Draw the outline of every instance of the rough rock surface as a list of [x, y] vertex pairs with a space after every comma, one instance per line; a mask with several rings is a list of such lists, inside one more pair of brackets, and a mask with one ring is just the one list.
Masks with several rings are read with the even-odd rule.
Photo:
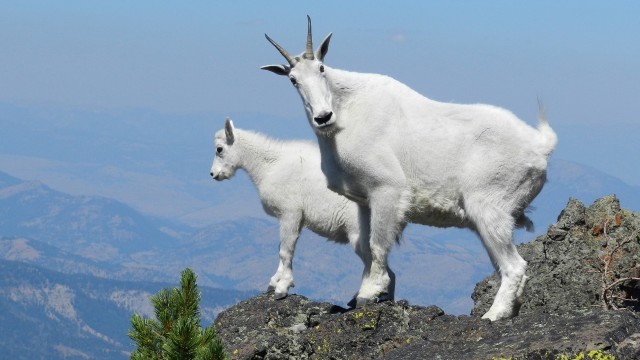
[[[579, 308], [585, 308], [603, 305], [603, 285], [611, 283], [615, 279], [630, 277], [638, 277], [640, 261], [640, 215], [621, 208], [618, 199], [613, 196], [608, 196], [597, 200], [588, 209], [578, 200], [570, 199], [568, 205], [559, 215], [557, 223], [551, 226], [546, 234], [530, 242], [518, 246], [519, 253], [528, 263], [527, 273], [530, 278], [526, 289], [525, 300], [520, 310], [520, 316], [539, 308], [552, 314]], [[500, 282], [498, 276], [492, 275], [478, 284], [472, 295], [475, 304], [472, 314], [480, 316], [489, 309]], [[637, 282], [629, 281], [613, 294], [620, 297], [638, 299], [640, 294]], [[640, 310], [637, 302], [616, 301], [613, 305], [630, 307]], [[610, 262], [604, 279], [604, 261]]]
[[[610, 196], [598, 200], [588, 208], [573, 198], [546, 234], [518, 248], [529, 264], [526, 297], [518, 316], [512, 319], [493, 322], [478, 317], [489, 307], [499, 283], [497, 276], [489, 277], [478, 284], [472, 296], [476, 303], [471, 316], [449, 316], [436, 306], [413, 306], [404, 301], [379, 303], [356, 309], [346, 309], [327, 303], [320, 303], [295, 295], [277, 301], [267, 294], [251, 298], [221, 313], [215, 323], [218, 332], [233, 359], [547, 359], [599, 358], [640, 359], [640, 319], [637, 302], [627, 300], [638, 298], [638, 281], [622, 281], [607, 293], [607, 304], [603, 301], [604, 287], [620, 278], [637, 277], [640, 249], [640, 216], [620, 208], [617, 198]], [[631, 309], [612, 310], [623, 306]]]

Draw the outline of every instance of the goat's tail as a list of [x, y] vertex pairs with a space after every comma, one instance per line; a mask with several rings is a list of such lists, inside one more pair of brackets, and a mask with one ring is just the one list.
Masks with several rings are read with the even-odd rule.
[[538, 100], [539, 111], [538, 112], [538, 117], [539, 121], [538, 130], [540, 134], [540, 150], [545, 156], [549, 156], [553, 151], [557, 143], [557, 136], [554, 130], [550, 126], [547, 119], [544, 108], [540, 100]]

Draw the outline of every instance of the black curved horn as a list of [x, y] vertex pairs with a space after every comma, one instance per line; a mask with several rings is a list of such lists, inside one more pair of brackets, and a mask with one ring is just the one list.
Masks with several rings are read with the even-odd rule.
[[296, 61], [288, 52], [273, 40], [265, 33], [265, 36], [268, 41], [280, 52], [287, 61], [292, 68], [295, 65]]

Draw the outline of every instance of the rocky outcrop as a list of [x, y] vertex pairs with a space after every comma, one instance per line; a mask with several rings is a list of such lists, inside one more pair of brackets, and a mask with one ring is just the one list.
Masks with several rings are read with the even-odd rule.
[[[528, 274], [531, 279], [527, 284], [525, 300], [520, 310], [520, 316], [539, 309], [549, 313], [558, 313], [579, 308], [589, 308], [594, 306], [621, 307], [630, 307], [640, 311], [638, 302], [619, 300], [604, 304], [612, 296], [627, 299], [639, 299], [640, 289], [637, 281], [624, 282], [604, 299], [604, 287], [619, 279], [639, 276], [640, 256], [640, 215], [621, 208], [618, 199], [613, 196], [608, 196], [598, 200], [586, 209], [579, 200], [571, 199], [559, 216], [556, 224], [550, 226], [546, 234], [530, 242], [518, 246], [519, 252], [524, 259], [528, 261]], [[499, 286], [499, 278], [495, 274], [479, 283], [472, 295], [475, 304], [472, 315], [480, 315], [487, 311]], [[607, 267], [605, 275], [605, 262]]]
[[233, 359], [552, 359], [595, 358], [610, 359], [640, 359], [640, 317], [637, 312], [637, 281], [624, 279], [635, 278], [640, 254], [640, 216], [620, 208], [617, 198], [611, 196], [600, 199], [588, 208], [573, 198], [546, 234], [529, 243], [518, 246], [520, 253], [529, 263], [528, 273], [531, 278], [526, 288], [526, 298], [517, 317], [509, 320], [490, 322], [479, 317], [489, 306], [499, 283], [497, 276], [489, 277], [478, 284], [472, 296], [475, 302], [471, 316], [450, 316], [435, 306], [413, 306], [404, 301], [378, 303], [355, 309], [346, 309], [327, 303], [318, 303], [296, 295], [275, 302], [270, 295], [259, 295], [220, 313], [215, 324]]

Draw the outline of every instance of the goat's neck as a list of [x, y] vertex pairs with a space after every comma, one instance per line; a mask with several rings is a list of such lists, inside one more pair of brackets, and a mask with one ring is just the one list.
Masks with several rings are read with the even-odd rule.
[[243, 131], [236, 140], [238, 144], [234, 145], [240, 148], [242, 155], [239, 167], [245, 170], [253, 183], [258, 187], [268, 171], [270, 164], [274, 163], [280, 158], [281, 146], [275, 141], [259, 134]]
[[327, 68], [327, 77], [329, 88], [332, 94], [332, 98], [334, 103], [333, 105], [339, 107], [350, 100], [349, 99], [357, 94], [358, 89], [362, 88], [366, 82], [364, 74], [331, 68]]
[[[378, 74], [353, 72], [325, 67], [327, 73], [327, 77], [329, 89], [332, 95], [332, 107], [338, 116], [344, 116], [343, 110], [347, 109], [352, 103], [362, 102], [370, 112], [375, 113], [378, 111], [388, 112], [386, 108], [390, 104], [401, 106], [407, 105], [412, 106], [419, 104], [422, 106], [434, 106], [438, 103], [425, 97], [406, 85], [388, 76]], [[382, 97], [377, 100], [377, 96]], [[371, 101], [373, 96], [375, 101]]]
[[[370, 101], [370, 96], [376, 96], [375, 93], [380, 94], [381, 89], [386, 89], [391, 84], [397, 83], [398, 85], [405, 86], [387, 76], [378, 74], [353, 72], [336, 69], [327, 70], [327, 78], [329, 89], [332, 95], [332, 106], [334, 110], [339, 117], [344, 115], [343, 111], [353, 103], [363, 102], [368, 104], [370, 112], [372, 110], [371, 105], [378, 106], [379, 103]], [[385, 93], [386, 99], [397, 96], [392, 90], [390, 93]]]

